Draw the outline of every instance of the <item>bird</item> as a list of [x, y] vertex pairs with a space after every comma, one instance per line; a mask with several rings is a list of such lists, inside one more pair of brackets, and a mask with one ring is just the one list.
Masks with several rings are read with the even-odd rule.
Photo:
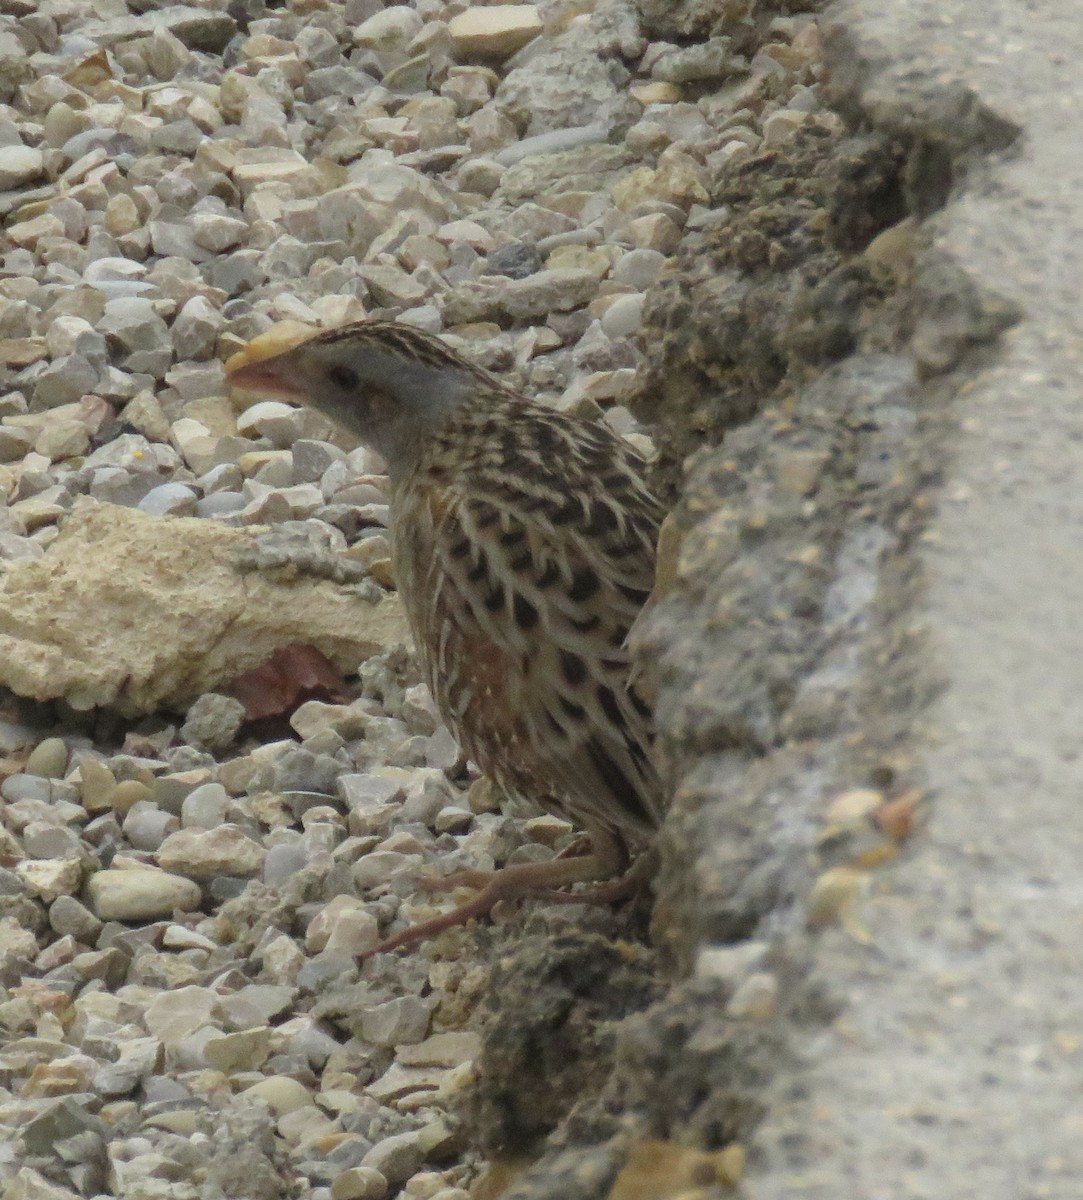
[[491, 911], [498, 901], [533, 893], [575, 899], [568, 885], [617, 879], [607, 895], [620, 895], [620, 879], [639, 852], [651, 845], [662, 818], [663, 789], [653, 757], [654, 728], [651, 708], [634, 685], [628, 635], [652, 592], [662, 505], [644, 479], [645, 463], [627, 441], [601, 422], [564, 414], [512, 389], [432, 335], [394, 320], [367, 319], [315, 334], [287, 350], [226, 364], [231, 386], [313, 407], [382, 457], [388, 469], [392, 572], [428, 686], [447, 725], [464, 751], [507, 797], [525, 798], [587, 832], [590, 852], [486, 872], [465, 870], [425, 884], [432, 889], [472, 886], [478, 895], [452, 911], [413, 925], [378, 944], [369, 955], [412, 943]]

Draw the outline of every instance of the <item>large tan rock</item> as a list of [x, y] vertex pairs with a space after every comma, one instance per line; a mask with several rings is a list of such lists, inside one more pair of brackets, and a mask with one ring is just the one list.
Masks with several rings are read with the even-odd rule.
[[233, 529], [209, 520], [148, 516], [137, 511], [84, 499], [79, 500], [42, 559], [14, 563], [0, 580], [0, 685], [38, 700], [63, 698], [79, 709], [108, 705], [130, 714], [185, 704], [267, 659], [276, 649], [292, 644], [313, 645], [347, 673], [384, 648], [410, 640], [397, 595], [372, 603], [332, 582], [286, 567], [273, 573], [250, 569], [257, 529]]

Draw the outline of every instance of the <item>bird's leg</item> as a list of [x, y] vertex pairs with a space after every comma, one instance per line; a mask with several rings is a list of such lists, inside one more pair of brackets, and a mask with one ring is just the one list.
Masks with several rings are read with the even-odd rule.
[[[629, 867], [618, 876], [591, 888], [574, 891], [546, 890], [537, 894], [551, 903], [612, 905], [636, 896], [648, 886], [658, 867], [657, 850], [652, 846], [641, 853]], [[604, 878], [600, 874], [596, 879]]]
[[[603, 880], [623, 871], [627, 864], [627, 855], [623, 843], [605, 829], [590, 829], [592, 853], [568, 858], [558, 858], [545, 863], [513, 864], [494, 871], [462, 871], [443, 877], [423, 877], [418, 881], [425, 890], [434, 891], [451, 890], [460, 886], [480, 888], [476, 897], [447, 913], [411, 926], [388, 938], [362, 955], [362, 959], [425, 940], [445, 930], [489, 914], [498, 903], [535, 893], [560, 902], [611, 903], [623, 897], [624, 893], [616, 887], [610, 899], [606, 886], [581, 894], [553, 890], [574, 884]], [[624, 885], [624, 878], [612, 881], [616, 885]]]

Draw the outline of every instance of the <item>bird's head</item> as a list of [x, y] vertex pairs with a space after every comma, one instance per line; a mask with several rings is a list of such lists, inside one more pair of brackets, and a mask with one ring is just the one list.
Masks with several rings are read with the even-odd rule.
[[406, 470], [426, 436], [483, 384], [498, 389], [497, 383], [434, 337], [390, 321], [363, 321], [312, 337], [284, 351], [226, 368], [232, 386], [315, 408], [383, 456], [393, 477]]

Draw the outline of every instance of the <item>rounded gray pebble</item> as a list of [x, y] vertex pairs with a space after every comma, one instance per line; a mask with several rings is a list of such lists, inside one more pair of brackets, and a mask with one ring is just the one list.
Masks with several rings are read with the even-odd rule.
[[632, 250], [622, 256], [612, 269], [611, 276], [614, 282], [633, 287], [639, 290], [646, 290], [656, 279], [666, 259], [665, 255], [656, 250], [643, 248]]
[[224, 822], [230, 801], [225, 789], [220, 783], [210, 782], [195, 788], [183, 801], [181, 807], [181, 824], [183, 828], [197, 828], [207, 830], [215, 828]]
[[157, 851], [168, 835], [180, 828], [180, 822], [175, 816], [163, 811], [150, 802], [142, 801], [132, 806], [123, 823], [122, 830], [134, 849], [148, 851]]
[[264, 861], [261, 873], [262, 881], [268, 885], [282, 882], [302, 869], [305, 865], [307, 855], [305, 846], [299, 842], [295, 844], [281, 844], [270, 847]]
[[629, 337], [639, 329], [645, 298], [644, 293], [638, 292], [618, 297], [605, 312], [601, 319], [601, 329], [609, 338], [613, 339]]
[[195, 508], [195, 515], [206, 518], [212, 518], [228, 516], [237, 512], [244, 508], [248, 502], [241, 493], [227, 490], [222, 490], [211, 494], [198, 501]]
[[40, 822], [34, 822], [26, 827], [23, 836], [23, 844], [27, 857], [38, 859], [80, 858], [83, 853], [82, 843], [76, 831], [66, 826], [57, 826]]
[[390, 1186], [398, 1187], [418, 1171], [424, 1160], [424, 1153], [419, 1143], [419, 1131], [410, 1131], [393, 1135], [376, 1144], [363, 1159], [362, 1166], [374, 1169], [384, 1176]]
[[70, 936], [86, 945], [94, 945], [102, 929], [103, 923], [75, 897], [68, 895], [61, 895], [53, 902], [49, 909], [49, 923], [54, 932], [61, 937]]
[[9, 802], [15, 802], [21, 800], [36, 800], [50, 804], [62, 794], [59, 783], [39, 775], [23, 773], [17, 773], [10, 776], [0, 784], [0, 797]]
[[181, 483], [165, 483], [153, 488], [142, 497], [136, 506], [139, 510], [154, 516], [175, 515], [189, 515], [195, 512], [198, 498], [192, 489]]

